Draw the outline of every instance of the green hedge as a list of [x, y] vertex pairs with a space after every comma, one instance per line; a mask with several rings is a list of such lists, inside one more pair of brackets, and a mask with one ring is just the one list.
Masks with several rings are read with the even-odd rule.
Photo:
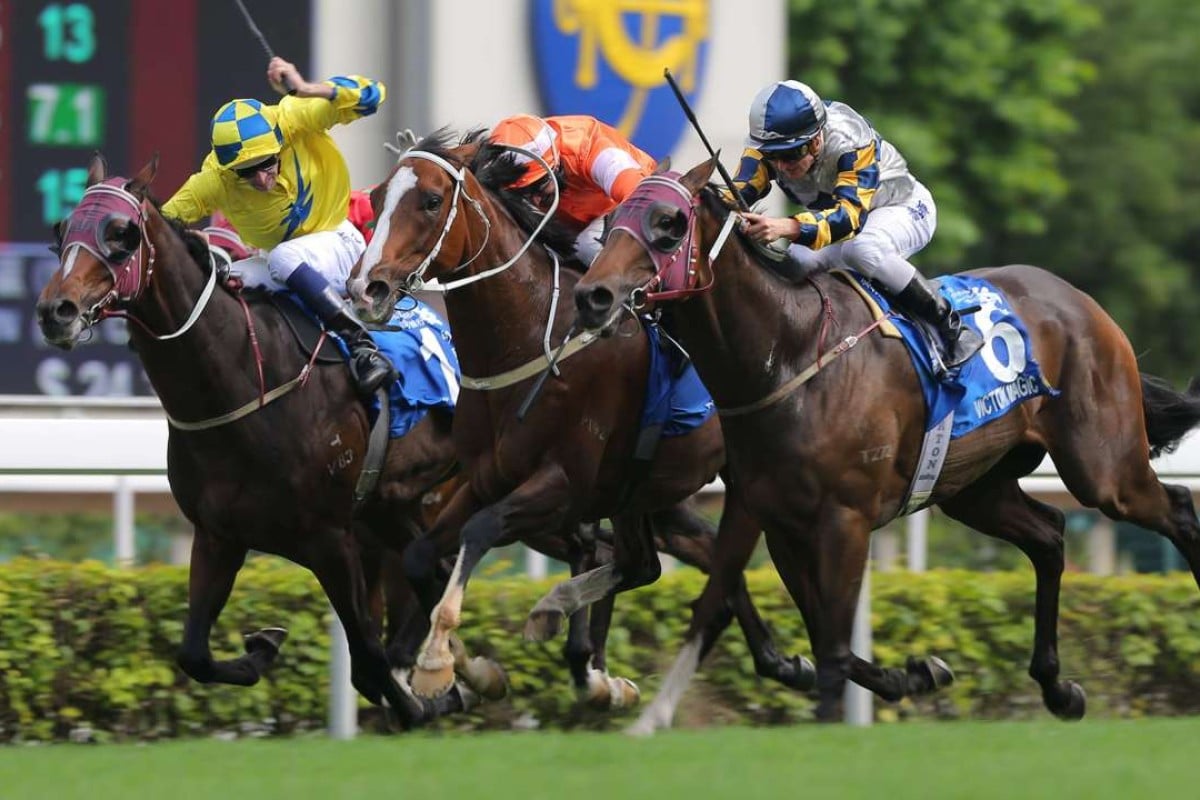
[[[329, 609], [310, 574], [272, 559], [254, 559], [243, 571], [212, 639], [219, 658], [241, 653], [241, 633], [267, 625], [284, 625], [292, 633], [273, 671], [256, 687], [203, 686], [189, 681], [173, 663], [186, 607], [186, 571], [169, 566], [120, 572], [95, 563], [76, 564], [23, 560], [0, 565], [0, 741], [49, 740], [76, 737], [143, 739], [193, 735], [262, 735], [322, 728], [326, 720]], [[901, 665], [906, 655], [934, 653], [948, 660], [959, 681], [936, 698], [893, 706], [876, 704], [879, 719], [1045, 717], [1036, 685], [1026, 675], [1032, 640], [1033, 574], [956, 572], [875, 575], [873, 614], [875, 657], [885, 665]], [[1089, 693], [1088, 715], [1121, 716], [1200, 712], [1200, 593], [1185, 575], [1106, 578], [1072, 575], [1065, 581], [1060, 632], [1063, 675], [1080, 681]], [[470, 585], [462, 630], [469, 647], [499, 659], [509, 670], [513, 691], [511, 698], [436, 724], [454, 727], [614, 727], [627, 721], [580, 708], [559, 657], [561, 640], [533, 646], [519, 637], [525, 614], [548, 584], [524, 581], [477, 579]], [[675, 652], [687, 621], [687, 604], [700, 590], [704, 576], [683, 570], [620, 600], [609, 644], [610, 670], [638, 681], [645, 696], [653, 692]], [[743, 638], [733, 629], [724, 636], [681, 705], [679, 724], [786, 723], [810, 718], [812, 700], [755, 677]], [[801, 620], [772, 570], [752, 573], [750, 587], [782, 650], [809, 654]], [[379, 726], [379, 712], [363, 705], [364, 727]]]

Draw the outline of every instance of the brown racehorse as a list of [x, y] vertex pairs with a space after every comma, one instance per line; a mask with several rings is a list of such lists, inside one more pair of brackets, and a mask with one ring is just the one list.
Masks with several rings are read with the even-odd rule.
[[[553, 634], [560, 621], [599, 599], [611, 604], [612, 594], [653, 581], [660, 572], [655, 535], [679, 529], [677, 504], [708, 482], [723, 463], [723, 444], [715, 417], [684, 435], [662, 440], [641, 480], [628, 481], [647, 376], [648, 338], [638, 330], [560, 358], [561, 375], [549, 379], [525, 417], [518, 413], [540, 366], [518, 378], [508, 372], [541, 359], [549, 347], [563, 347], [573, 313], [568, 304], [556, 305], [559, 289], [569, 291], [578, 275], [561, 271], [543, 247], [528, 247], [530, 237], [496, 189], [513, 177], [514, 167], [471, 133], [455, 148], [443, 130], [402, 155], [392, 173], [375, 191], [377, 224], [374, 242], [351, 275], [350, 292], [363, 319], [381, 319], [394, 299], [417, 279], [472, 280], [447, 294], [447, 309], [465, 377], [503, 376], [494, 392], [464, 381], [455, 416], [454, 433], [468, 485], [457, 493], [421, 544], [438, 553], [459, 551], [451, 582], [433, 611], [431, 632], [412, 678], [417, 692], [435, 695], [449, 684], [451, 659], [446, 637], [458, 626], [467, 579], [483, 554], [504, 537], [535, 541], [546, 532], [576, 526], [580, 520], [612, 519], [615, 542], [614, 561], [564, 584], [538, 603], [527, 630], [529, 637], [541, 639]], [[775, 651], [746, 593], [740, 567], [728, 579], [733, 606], [754, 653], [757, 670], [791, 686], [808, 688], [812, 676], [803, 658], [782, 659]], [[722, 573], [721, 556], [693, 541], [691, 556], [677, 549], [687, 540], [677, 536], [674, 552], [690, 562]], [[746, 515], [728, 514], [720, 525], [747, 529], [753, 547], [758, 525]], [[706, 639], [706, 647], [729, 621], [724, 598]], [[421, 587], [419, 570], [409, 575]]]
[[[240, 407], [245, 416], [196, 431], [170, 427], [167, 474], [176, 502], [195, 527], [189, 579], [189, 606], [178, 663], [195, 681], [254, 685], [276, 656], [284, 634], [279, 628], [248, 635], [245, 656], [215, 661], [209, 647], [210, 632], [231, 591], [237, 573], [250, 549], [280, 555], [313, 571], [346, 629], [352, 660], [352, 680], [358, 691], [375, 704], [385, 700], [406, 725], [464, 707], [464, 693], [457, 690], [433, 703], [415, 698], [394, 678], [370, 614], [358, 539], [352, 532], [353, 494], [366, 449], [369, 419], [341, 363], [312, 365], [280, 315], [260, 304], [247, 306], [218, 283], [202, 239], [163, 218], [147, 194], [157, 166], [156, 158], [131, 180], [106, 178], [106, 165], [98, 155], [90, 164], [87, 194], [59, 230], [62, 264], [42, 290], [36, 311], [46, 341], [66, 349], [72, 346], [100, 319], [116, 311], [129, 316], [131, 341], [170, 419], [186, 423], [215, 420]], [[423, 493], [442, 480], [455, 463], [449, 435], [450, 414], [430, 413], [406, 436], [391, 440], [377, 493], [362, 506], [358, 523], [399, 549], [414, 535]], [[264, 394], [296, 380], [305, 371], [308, 380], [260, 407]]]
[[[831, 326], [838, 339], [865, 331], [873, 321], [865, 304], [852, 287], [834, 275], [815, 275], [808, 284], [789, 285], [759, 265], [737, 236], [731, 236], [710, 265], [702, 254], [696, 271], [714, 279], [711, 290], [671, 307], [674, 329], [691, 354], [719, 409], [741, 411], [722, 416], [735, 494], [730, 500], [744, 505], [763, 522], [771, 555], [804, 619], [817, 660], [820, 717], [831, 718], [847, 677], [865, 685], [879, 684], [879, 671], [852, 656], [849, 641], [871, 531], [898, 515], [918, 459], [927, 414], [915, 371], [901, 343], [869, 333], [836, 361], [817, 359], [830, 349], [826, 334]], [[1037, 581], [1035, 635], [1030, 674], [1041, 687], [1046, 708], [1063, 719], [1079, 719], [1085, 712], [1085, 694], [1075, 682], [1058, 680], [1057, 623], [1060, 582], [1064, 564], [1063, 513], [1026, 495], [1017, 483], [1049, 454], [1067, 488], [1081, 504], [1161, 533], [1177, 546], [1200, 581], [1200, 526], [1186, 488], [1160, 484], [1148, 461], [1200, 423], [1200, 397], [1194, 389], [1181, 395], [1158, 379], [1140, 375], [1133, 350], [1118, 326], [1091, 298], [1046, 271], [1031, 266], [1009, 266], [972, 272], [998, 286], [1025, 322], [1044, 377], [1062, 395], [1033, 397], [1002, 417], [952, 441], [931, 501], [952, 517], [984, 533], [1016, 544], [1033, 562]], [[682, 200], [674, 207], [647, 206], [640, 222], [646, 244], [627, 230], [614, 229], [600, 255], [574, 291], [580, 321], [588, 328], [612, 327], [629, 297], [636, 306], [656, 284], [651, 250], [678, 250], [694, 214], [700, 254], [709, 253], [730, 212], [707, 183], [716, 163], [711, 159], [683, 176], [676, 184]], [[719, 589], [710, 584], [696, 607], [692, 631], [669, 681], [671, 698], [648, 708], [636, 727], [642, 732], [669, 723], [673, 703], [700, 660], [695, 638]], [[811, 365], [818, 370], [809, 382], [795, 380]]]

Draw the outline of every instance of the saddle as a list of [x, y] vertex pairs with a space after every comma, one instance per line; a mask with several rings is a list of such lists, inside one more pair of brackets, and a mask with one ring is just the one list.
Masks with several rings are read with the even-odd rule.
[[334, 339], [327, 335], [321, 340], [322, 328], [314, 317], [286, 292], [270, 292], [263, 289], [236, 289], [251, 306], [269, 306], [278, 312], [306, 359], [312, 358], [320, 341], [320, 349], [316, 354], [315, 363], [330, 364], [345, 364], [346, 360]]

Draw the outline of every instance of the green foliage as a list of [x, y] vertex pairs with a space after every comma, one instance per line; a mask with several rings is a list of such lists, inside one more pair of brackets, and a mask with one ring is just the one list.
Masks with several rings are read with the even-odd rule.
[[1058, 142], [1077, 125], [1063, 103], [1076, 95], [1096, 72], [1079, 45], [1101, 22], [1096, 9], [1085, 0], [963, 0], [948, 4], [929, 0], [863, 0], [853, 3], [822, 3], [815, 0], [791, 0], [788, 75], [811, 83], [825, 99], [844, 100], [872, 120], [881, 134], [899, 148], [920, 180], [930, 187], [940, 210], [938, 235], [922, 259], [935, 273], [960, 269], [968, 250], [994, 238], [1020, 232], [1038, 234], [1046, 231], [1045, 211], [1066, 195], [1070, 183], [1057, 154]]
[[[173, 663], [186, 607], [186, 574], [182, 568], [156, 567], [121, 572], [100, 565], [18, 560], [0, 567], [0, 741], [64, 739], [77, 729], [89, 729], [100, 739], [150, 739], [223, 732], [245, 735], [288, 733], [323, 727], [327, 715], [329, 607], [312, 577], [303, 570], [268, 559], [254, 559], [245, 569], [212, 637], [215, 656], [228, 659], [241, 653], [241, 634], [268, 625], [285, 625], [292, 633], [271, 673], [253, 688], [192, 683]], [[873, 620], [876, 658], [884, 666], [901, 666], [908, 655], [938, 654], [956, 670], [958, 683], [934, 699], [879, 706], [879, 719], [1045, 717], [1037, 686], [1025, 675], [1032, 645], [1033, 574], [948, 571], [919, 575], [895, 573], [874, 576]], [[1089, 692], [1089, 714], [1107, 716], [1195, 713], [1200, 707], [1200, 597], [1189, 577], [1098, 578], [1069, 575], [1064, 586], [1060, 638], [1064, 677], [1080, 680]], [[519, 719], [558, 728], [612, 728], [625, 720], [585, 710], [578, 703], [560, 659], [561, 641], [532, 646], [521, 639], [524, 615], [549, 584], [519, 580], [481, 580], [470, 584], [461, 632], [471, 650], [498, 659], [510, 672], [512, 697], [436, 724], [447, 729], [509, 728]], [[610, 674], [633, 678], [647, 696], [656, 690], [687, 628], [689, 602], [701, 591], [703, 575], [681, 570], [619, 601], [608, 649]], [[731, 629], [706, 661], [680, 709], [680, 724], [785, 723], [811, 718], [812, 700], [757, 677], [743, 638]], [[803, 624], [773, 571], [750, 573], [750, 589], [784, 653], [810, 653]], [[367, 726], [380, 714], [362, 705]]]

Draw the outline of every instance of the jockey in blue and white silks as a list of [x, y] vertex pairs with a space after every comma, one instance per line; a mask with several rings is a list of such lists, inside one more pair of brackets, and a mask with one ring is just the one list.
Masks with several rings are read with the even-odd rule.
[[983, 344], [976, 333], [962, 328], [958, 316], [907, 259], [929, 243], [936, 227], [937, 211], [931, 194], [911, 173], [904, 158], [856, 110], [841, 102], [824, 103], [812, 88], [793, 79], [766, 85], [754, 99], [749, 114], [749, 133], [734, 186], [749, 206], [768, 194], [773, 182], [802, 210], [791, 217], [777, 218], [746, 212], [746, 234], [765, 245], [782, 237], [792, 242], [788, 252], [804, 269], [852, 268], [885, 286], [902, 310], [926, 321], [940, 332], [947, 348], [946, 367], [963, 364]]

